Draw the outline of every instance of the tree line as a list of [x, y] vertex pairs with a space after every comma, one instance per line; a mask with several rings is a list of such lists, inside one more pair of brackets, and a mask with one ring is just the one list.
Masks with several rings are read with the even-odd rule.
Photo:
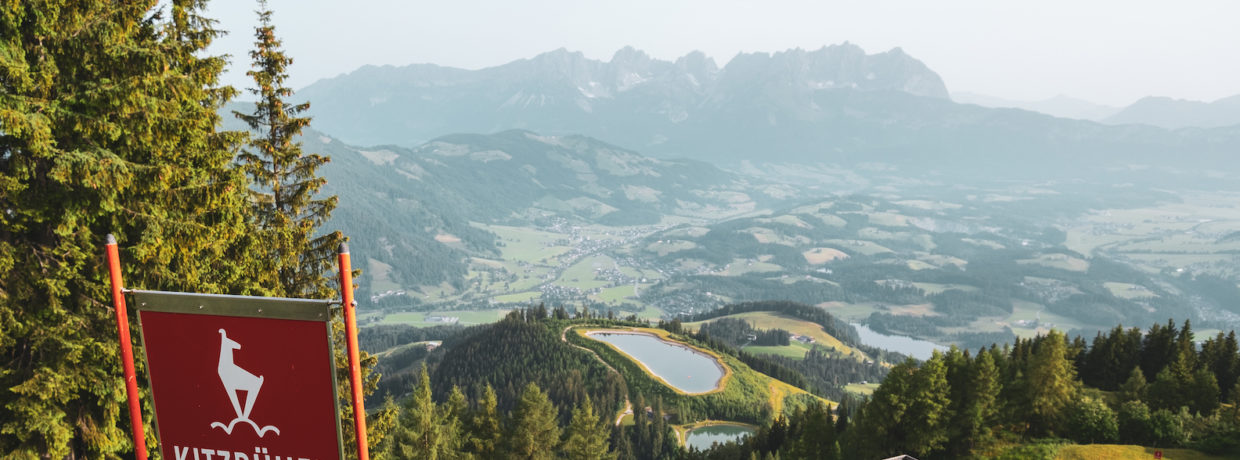
[[[1228, 391], [1220, 391], [1218, 382], [1231, 376], [1239, 361], [1233, 332], [1206, 340], [1198, 350], [1187, 322], [1178, 330], [1173, 323], [1152, 326], [1142, 338], [1140, 330], [1116, 328], [1112, 333], [1099, 335], [1091, 346], [1053, 330], [1046, 335], [982, 349], [975, 354], [953, 348], [922, 363], [909, 360], [895, 366], [872, 396], [856, 408], [842, 406], [826, 412], [835, 416], [834, 424], [824, 423], [818, 409], [801, 411], [774, 421], [745, 441], [694, 454], [692, 458], [725, 459], [770, 458], [881, 458], [905, 453], [924, 459], [1035, 455], [1029, 443], [1042, 439], [1063, 440], [1080, 443], [1118, 443], [1160, 447], [1188, 447], [1220, 455], [1240, 455], [1240, 385], [1232, 384]], [[1156, 376], [1154, 383], [1147, 383], [1144, 362]], [[1119, 384], [1114, 369], [1128, 368]], [[806, 445], [819, 445], [812, 455], [806, 455]]]
[[[249, 131], [221, 131], [221, 110], [239, 91], [218, 81], [228, 57], [208, 54], [208, 46], [222, 33], [204, 13], [206, 0], [123, 2], [91, 1], [9, 2], [0, 6], [0, 214], [0, 360], [0, 456], [18, 458], [113, 458], [133, 451], [124, 404], [126, 398], [103, 252], [104, 235], [114, 234], [119, 243], [125, 287], [138, 289], [246, 295], [335, 298], [334, 255], [344, 235], [321, 228], [335, 207], [336, 198], [319, 193], [325, 181], [316, 171], [329, 157], [302, 151], [298, 138], [310, 119], [302, 115], [309, 104], [288, 104], [287, 67], [291, 62], [274, 32], [269, 8], [260, 1], [250, 58], [255, 104], [232, 114], [247, 124]], [[345, 349], [338, 319], [332, 329], [337, 351]], [[384, 430], [383, 414], [375, 414], [377, 439]], [[342, 423], [351, 424], [351, 407], [341, 412]], [[363, 352], [364, 373], [376, 362]], [[366, 387], [372, 391], [378, 375], [367, 376]], [[138, 384], [148, 382], [138, 361]], [[154, 445], [154, 430], [147, 430], [147, 445]], [[129, 341], [141, 344], [135, 327]], [[345, 362], [342, 350], [336, 357], [338, 367]], [[143, 424], [154, 423], [148, 409]]]

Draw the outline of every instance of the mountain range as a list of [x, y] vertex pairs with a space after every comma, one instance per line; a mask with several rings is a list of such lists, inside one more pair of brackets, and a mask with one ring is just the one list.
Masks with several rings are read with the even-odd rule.
[[725, 166], [751, 161], [851, 166], [879, 162], [910, 172], [930, 171], [967, 177], [1066, 178], [1136, 164], [1186, 168], [1235, 168], [1230, 154], [1240, 147], [1240, 126], [1174, 131], [1143, 125], [1110, 126], [1086, 121], [1063, 119], [1022, 110], [990, 108], [952, 103], [942, 79], [924, 64], [898, 49], [872, 55], [848, 43], [811, 50], [739, 54], [720, 69], [711, 58], [695, 51], [672, 62], [658, 60], [631, 48], [622, 49], [607, 63], [562, 49], [484, 70], [466, 70], [423, 64], [400, 67], [364, 67], [352, 73], [312, 84], [297, 93], [300, 99], [313, 101], [314, 127], [355, 145], [393, 144], [412, 147], [439, 136], [465, 132], [490, 133], [520, 128], [548, 135], [584, 135], [661, 158], [690, 158]]

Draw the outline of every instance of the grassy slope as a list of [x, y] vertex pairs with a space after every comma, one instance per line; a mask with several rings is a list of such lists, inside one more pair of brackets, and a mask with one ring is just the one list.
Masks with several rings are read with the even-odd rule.
[[[808, 336], [814, 338], [817, 344], [829, 348], [833, 348], [838, 352], [847, 355], [855, 354], [861, 359], [866, 359], [863, 353], [844, 344], [839, 340], [824, 331], [821, 326], [814, 323], [783, 315], [773, 312], [748, 312], [711, 319], [706, 322], [715, 321], [722, 318], [737, 318], [750, 322], [756, 329], [783, 329], [795, 334]], [[696, 331], [702, 322], [684, 323], [684, 328]], [[773, 351], [764, 347], [746, 351], [759, 352], [766, 352]]]
[[1130, 445], [1119, 445], [1096, 444], [1092, 445], [1069, 445], [1060, 447], [1055, 457], [1056, 459], [1069, 460], [1154, 459], [1156, 451], [1162, 451], [1164, 460], [1210, 460], [1227, 458], [1210, 455], [1193, 450], [1185, 449], [1161, 449]]

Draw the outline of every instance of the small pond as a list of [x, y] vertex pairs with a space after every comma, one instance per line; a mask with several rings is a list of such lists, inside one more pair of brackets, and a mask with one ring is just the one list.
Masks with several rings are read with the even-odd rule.
[[692, 349], [685, 345], [666, 341], [651, 334], [626, 332], [595, 331], [586, 333], [588, 337], [611, 344], [643, 365], [653, 374], [661, 378], [673, 387], [687, 393], [702, 393], [717, 389], [724, 374], [722, 366], [714, 357]]
[[689, 431], [686, 435], [686, 445], [702, 450], [709, 448], [714, 443], [724, 443], [728, 441], [737, 440], [745, 436], [753, 434], [754, 430], [748, 426], [729, 424], [714, 424], [699, 427]]
[[947, 347], [923, 340], [902, 336], [885, 335], [874, 331], [864, 325], [853, 323], [852, 326], [856, 328], [860, 339], [863, 344], [908, 355], [920, 360], [926, 360], [930, 358], [934, 350], [946, 351]]

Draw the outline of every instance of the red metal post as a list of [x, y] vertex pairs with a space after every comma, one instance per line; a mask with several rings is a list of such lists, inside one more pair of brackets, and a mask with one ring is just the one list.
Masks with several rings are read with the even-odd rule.
[[350, 376], [358, 453], [358, 460], [368, 460], [368, 451], [363, 393], [357, 333], [355, 307], [349, 250], [347, 244], [342, 243], [339, 250], [340, 282], [350, 367]]
[[131, 339], [123, 288], [117, 243], [115, 237], [109, 233], [106, 238], [106, 249], [116, 320], [121, 348], [121, 355], [133, 436], [135, 455], [138, 460], [146, 460], [148, 457], [141, 410], [134, 365]]

